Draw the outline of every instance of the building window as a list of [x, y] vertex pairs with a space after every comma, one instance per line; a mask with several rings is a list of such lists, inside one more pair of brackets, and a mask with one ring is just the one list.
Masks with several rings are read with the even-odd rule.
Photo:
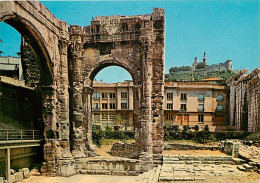
[[199, 114], [198, 117], [198, 122], [203, 123], [204, 121], [204, 115], [203, 114]]
[[116, 108], [115, 105], [116, 107], [115, 103], [110, 103], [110, 109], [115, 109]]
[[99, 110], [100, 108], [100, 104], [98, 103], [94, 103], [94, 110]]
[[110, 114], [109, 119], [111, 120], [109, 121], [114, 121], [116, 116], [115, 114]]
[[105, 92], [102, 93], [102, 98], [105, 99], [107, 99], [107, 93]]
[[167, 93], [167, 100], [173, 99], [173, 93]]
[[121, 92], [121, 98], [123, 99], [127, 99], [127, 92]]
[[181, 99], [187, 99], [186, 93], [181, 93]]
[[95, 122], [100, 121], [100, 114], [98, 113], [94, 113], [94, 121], [97, 121]]
[[217, 106], [217, 111], [223, 111], [223, 106], [219, 104]]
[[204, 94], [199, 94], [198, 100], [201, 101], [205, 100], [204, 99]]
[[181, 104], [181, 109], [182, 111], [186, 111], [186, 104]]
[[115, 99], [115, 93], [110, 93], [110, 99]]
[[173, 120], [173, 115], [171, 114], [167, 114], [166, 116], [166, 120]]
[[95, 92], [94, 95], [94, 99], [99, 99], [100, 97], [100, 93], [99, 92]]
[[198, 107], [198, 111], [204, 111], [204, 104], [199, 104]]
[[173, 104], [168, 103], [167, 105], [167, 109], [173, 109]]
[[220, 101], [218, 102], [223, 101], [223, 95], [222, 94], [218, 94], [217, 97], [217, 101]]
[[102, 121], [107, 121], [108, 119], [108, 114], [103, 113], [102, 116]]
[[127, 103], [121, 103], [121, 109], [127, 109]]
[[108, 109], [108, 104], [106, 103], [102, 103], [102, 109]]

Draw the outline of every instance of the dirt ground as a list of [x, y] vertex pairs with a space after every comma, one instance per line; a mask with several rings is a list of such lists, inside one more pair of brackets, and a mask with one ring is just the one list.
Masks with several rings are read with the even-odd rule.
[[78, 174], [70, 177], [53, 177], [37, 176], [33, 176], [28, 179], [25, 179], [19, 182], [23, 183], [123, 183], [137, 183], [141, 181], [136, 180], [139, 178], [136, 176], [118, 176], [98, 175], [86, 175]]

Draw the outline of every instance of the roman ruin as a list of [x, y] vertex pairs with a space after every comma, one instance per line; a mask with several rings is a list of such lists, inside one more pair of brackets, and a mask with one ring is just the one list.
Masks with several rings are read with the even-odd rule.
[[95, 156], [95, 149], [92, 143], [91, 98], [93, 90], [92, 86], [95, 75], [105, 67], [115, 65], [126, 69], [132, 76], [134, 84], [134, 104], [135, 150], [133, 155], [137, 160], [136, 167], [138, 164], [147, 165], [142, 167], [148, 168], [162, 160], [163, 142], [163, 111], [164, 89], [164, 64], [165, 24], [164, 9], [154, 8], [152, 14], [135, 16], [109, 16], [97, 17], [91, 21], [91, 25], [83, 27], [76, 25], [68, 26], [66, 22], [59, 20], [42, 4], [37, 1], [1, 1], [0, 6], [0, 19], [13, 27], [22, 34], [21, 58], [24, 70], [25, 85], [42, 95], [42, 115], [44, 126], [44, 162], [41, 170], [43, 174], [51, 176], [68, 176], [80, 172], [83, 164], [87, 162], [89, 158]]

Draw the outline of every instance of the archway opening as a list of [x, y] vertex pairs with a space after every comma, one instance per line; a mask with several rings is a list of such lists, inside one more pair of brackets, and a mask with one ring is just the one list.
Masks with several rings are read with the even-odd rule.
[[[40, 58], [45, 59], [42, 57], [41, 49], [37, 46], [36, 39], [28, 29], [26, 32], [26, 25], [21, 26], [22, 23], [13, 25], [14, 21], [9, 19], [4, 22], [0, 22], [0, 49], [1, 53], [0, 58], [0, 134], [0, 141], [25, 140], [39, 140], [43, 138], [44, 123], [43, 120], [43, 114], [42, 95], [39, 89], [40, 86], [49, 84], [51, 79], [51, 75], [41, 76], [43, 72], [41, 70], [45, 69], [40, 62]], [[11, 154], [13, 154], [13, 159], [11, 156], [11, 168], [17, 171], [21, 168], [33, 168], [33, 166], [38, 166], [43, 160], [43, 146], [38, 147], [25, 147], [23, 153], [17, 149], [11, 149]], [[0, 165], [1, 169], [0, 176], [5, 176], [5, 164], [4, 159], [0, 160]], [[19, 158], [14, 158], [18, 156], [19, 154]]]
[[[104, 145], [101, 146], [100, 156], [104, 150], [110, 148], [109, 154], [113, 156], [120, 156], [131, 157], [134, 150], [134, 88], [133, 79], [130, 73], [125, 69], [121, 67], [117, 66], [108, 66], [99, 70], [94, 77], [92, 84], [93, 91], [92, 98], [92, 114], [93, 136], [93, 142], [97, 144], [95, 131], [97, 127], [104, 131], [104, 138], [106, 139]], [[122, 141], [132, 145], [132, 150], [133, 151], [129, 150], [128, 154], [124, 154], [114, 148], [121, 148], [120, 145]]]

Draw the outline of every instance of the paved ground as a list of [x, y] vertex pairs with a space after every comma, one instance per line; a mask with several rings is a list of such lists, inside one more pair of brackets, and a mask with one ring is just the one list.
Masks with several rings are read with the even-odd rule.
[[[168, 176], [168, 178], [175, 177], [180, 180], [176, 181], [166, 181], [170, 182], [201, 183], [260, 183], [260, 174], [253, 172], [243, 172], [238, 170], [236, 165], [216, 165], [212, 164], [204, 165], [206, 164], [192, 165], [185, 165], [179, 164], [174, 166], [174, 170], [171, 165], [163, 165], [159, 173], [154, 180], [156, 180], [160, 177], [161, 181], [159, 183], [163, 182], [163, 176]], [[21, 183], [156, 183], [157, 181], [153, 182], [149, 181], [149, 176], [155, 174], [151, 171], [150, 175], [147, 173], [137, 176], [118, 176], [96, 175], [76, 175], [69, 177], [54, 177], [36, 176], [32, 176], [28, 179], [21, 181]], [[194, 181], [180, 181], [181, 178], [198, 178]]]
[[188, 165], [186, 164], [165, 164], [167, 165], [163, 165], [159, 177], [160, 181], [167, 181], [176, 180], [171, 182], [175, 182], [180, 181], [182, 180], [186, 182], [207, 183], [217, 182], [218, 183], [238, 183], [236, 182], [243, 183], [260, 183], [260, 175], [254, 172], [244, 172], [240, 171], [237, 169], [237, 165], [230, 165], [200, 164]]

